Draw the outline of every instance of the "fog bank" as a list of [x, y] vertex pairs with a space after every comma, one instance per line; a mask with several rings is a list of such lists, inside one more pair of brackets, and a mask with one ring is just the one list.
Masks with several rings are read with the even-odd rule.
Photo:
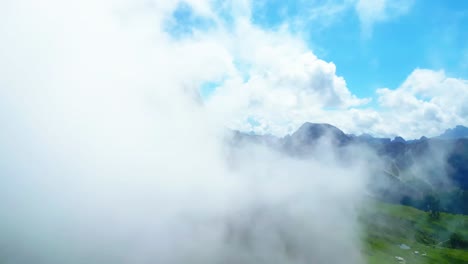
[[233, 148], [225, 143], [230, 136], [222, 122], [206, 110], [196, 95], [196, 84], [205, 77], [199, 68], [211, 60], [208, 54], [200, 54], [197, 62], [185, 63], [183, 54], [191, 51], [182, 44], [171, 39], [160, 28], [161, 18], [174, 6], [168, 2], [123, 1], [40, 1], [9, 1], [0, 8], [0, 69], [3, 73], [0, 79], [0, 154], [0, 263], [48, 263], [273, 263], [362, 263], [356, 216], [370, 169], [369, 157], [363, 149], [350, 149], [350, 159], [343, 161], [325, 141], [310, 158], [294, 158], [259, 145], [251, 145]]

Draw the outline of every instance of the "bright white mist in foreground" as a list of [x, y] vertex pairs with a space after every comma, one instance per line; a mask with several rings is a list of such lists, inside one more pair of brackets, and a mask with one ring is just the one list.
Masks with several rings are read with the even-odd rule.
[[192, 84], [212, 74], [204, 71], [204, 63], [210, 60], [209, 52], [200, 54], [198, 63], [184, 61], [183, 54], [191, 49], [170, 39], [160, 28], [161, 19], [174, 5], [157, 3], [149, 11], [140, 3], [121, 1], [83, 1], [66, 3], [62, 1], [12, 1], [0, 7], [0, 34], [2, 42], [0, 53], [0, 122], [2, 126], [0, 133], [0, 262], [9, 263], [340, 263], [361, 263], [356, 215], [368, 170], [366, 159], [358, 155], [344, 163], [334, 156], [333, 150], [324, 144], [314, 159], [294, 159], [256, 145], [231, 149], [225, 143], [228, 138], [223, 123], [213, 119], [193, 95]]

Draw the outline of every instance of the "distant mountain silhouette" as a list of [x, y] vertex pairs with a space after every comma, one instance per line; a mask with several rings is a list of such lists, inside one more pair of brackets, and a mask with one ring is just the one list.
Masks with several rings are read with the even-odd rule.
[[461, 125], [459, 125], [452, 129], [447, 129], [444, 133], [439, 136], [438, 137], [438, 138], [445, 139], [453, 139], [468, 138], [468, 128]]
[[406, 143], [406, 140], [403, 138], [399, 136], [396, 137], [391, 141], [394, 142]]
[[342, 131], [336, 127], [329, 124], [321, 123], [322, 124], [315, 123], [311, 123], [307, 122], [302, 125], [298, 130], [291, 135], [291, 139], [297, 140], [304, 144], [309, 144], [314, 142], [324, 137], [327, 137], [335, 143], [337, 143], [340, 145], [345, 144], [351, 141], [351, 138]]
[[[399, 136], [393, 139], [387, 138], [378, 138], [368, 134], [363, 134], [359, 136], [346, 134], [338, 128], [329, 124], [306, 122], [297, 131], [282, 138], [235, 132], [233, 138], [233, 146], [241, 146], [247, 144], [260, 144], [293, 156], [320, 155], [329, 148], [335, 148], [335, 153], [340, 154], [346, 153], [346, 146], [363, 146], [375, 151], [383, 163], [380, 172], [375, 174], [374, 181], [369, 182], [369, 190], [377, 197], [389, 202], [399, 203], [403, 200], [411, 200], [416, 201], [411, 205], [424, 210], [422, 201], [426, 195], [437, 193], [441, 198], [441, 203], [445, 211], [450, 212], [468, 214], [468, 158], [468, 128], [460, 125], [448, 130], [438, 137], [428, 138], [423, 135], [420, 139], [406, 140]], [[355, 151], [360, 149], [351, 148]]]
[[[451, 179], [458, 187], [468, 190], [468, 137], [468, 128], [460, 125], [448, 130], [438, 137], [428, 138], [423, 135], [420, 139], [410, 140], [406, 140], [397, 135], [392, 141], [390, 138], [378, 138], [368, 134], [363, 134], [359, 136], [345, 134], [342, 130], [332, 125], [324, 123], [314, 123], [306, 122], [295, 132], [282, 138], [271, 136], [262, 136], [235, 132], [235, 140], [239, 143], [253, 143], [266, 145], [293, 155], [319, 155], [320, 153], [314, 152], [316, 147], [319, 142], [326, 142], [332, 147], [340, 148], [350, 145], [364, 145], [374, 149], [379, 156], [388, 161], [388, 166], [393, 167], [397, 166], [398, 170], [403, 170], [407, 169], [427, 156], [432, 156], [441, 155], [442, 151], [447, 151], [445, 159], [446, 166], [438, 169], [441, 171], [431, 170], [432, 184], [442, 187], [442, 183], [437, 181], [437, 174], [443, 174]], [[427, 165], [433, 165], [426, 161]]]

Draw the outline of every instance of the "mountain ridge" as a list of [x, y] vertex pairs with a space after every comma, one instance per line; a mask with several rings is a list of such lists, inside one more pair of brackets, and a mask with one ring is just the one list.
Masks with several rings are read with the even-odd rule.
[[[332, 148], [334, 152], [344, 159], [355, 154], [363, 147], [372, 150], [383, 161], [383, 165], [377, 173], [376, 180], [371, 187], [384, 201], [395, 203], [411, 200], [415, 208], [423, 209], [425, 196], [437, 193], [441, 198], [441, 204], [446, 212], [468, 214], [468, 172], [468, 138], [453, 136], [448, 138], [439, 136], [428, 138], [424, 136], [419, 139], [411, 140], [406, 140], [398, 136], [393, 139], [387, 138], [377, 138], [367, 134], [358, 135], [346, 134], [338, 128], [330, 124], [306, 122], [298, 130], [291, 134], [281, 138], [272, 136], [255, 135], [236, 132], [236, 142], [261, 144], [292, 156], [300, 157], [311, 155], [321, 156], [328, 148]], [[454, 131], [463, 131], [465, 127], [458, 125]]]
[[468, 138], [468, 128], [464, 126], [460, 125], [457, 125], [456, 127], [449, 129], [448, 129], [442, 134], [438, 136], [438, 138], [445, 139], [451, 139]]
[[319, 123], [305, 122], [294, 132], [283, 137], [278, 137], [271, 135], [262, 135], [237, 131], [235, 132], [252, 137], [264, 137], [281, 139], [290, 138], [302, 138], [308, 141], [322, 138], [328, 136], [335, 137], [339, 142], [344, 143], [352, 140], [386, 143], [393, 142], [408, 143], [412, 143], [420, 141], [424, 141], [430, 139], [450, 139], [452, 140], [468, 138], [468, 128], [462, 125], [458, 125], [453, 128], [446, 129], [445, 132], [437, 136], [432, 137], [422, 136], [418, 139], [411, 139], [407, 140], [402, 137], [397, 135], [393, 139], [388, 137], [377, 137], [368, 133], [364, 133], [359, 135], [345, 133], [339, 128], [333, 125], [326, 123]]

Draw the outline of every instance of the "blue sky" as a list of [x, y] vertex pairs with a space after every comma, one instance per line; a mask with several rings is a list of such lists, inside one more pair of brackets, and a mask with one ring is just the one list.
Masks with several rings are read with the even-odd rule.
[[[125, 59], [141, 62], [152, 74], [150, 79], [169, 90], [188, 90], [216, 120], [229, 128], [263, 134], [285, 135], [293, 132], [305, 122], [328, 123], [337, 126], [347, 133], [369, 133], [377, 136], [415, 138], [438, 135], [457, 125], [468, 125], [468, 1], [458, 0], [191, 0], [100, 1], [72, 2], [82, 9], [77, 10], [63, 1], [50, 0], [50, 6], [31, 0], [32, 9], [14, 1], [0, 7], [2, 55], [2, 69], [8, 80], [0, 80], [0, 85], [7, 88], [13, 76], [24, 76], [24, 72], [14, 72], [28, 63], [40, 65], [44, 61], [56, 65], [71, 54], [76, 56], [75, 68], [87, 63], [82, 54], [70, 51], [81, 48], [93, 58], [117, 51], [117, 43], [133, 47]], [[125, 63], [115, 62], [98, 68], [111, 69]], [[109, 37], [105, 41], [89, 41], [108, 35], [116, 35], [115, 40]], [[95, 20], [83, 19], [98, 13]], [[119, 56], [107, 55], [110, 62]], [[82, 69], [90, 72], [90, 66]], [[34, 57], [33, 63], [26, 60]]]
[[[311, 49], [320, 57], [325, 60], [334, 62], [337, 66], [337, 74], [345, 77], [349, 89], [358, 96], [367, 97], [373, 96], [375, 89], [383, 87], [396, 87], [404, 81], [409, 72], [416, 68], [443, 69], [453, 77], [468, 78], [467, 59], [466, 55], [468, 48], [468, 1], [450, 1], [438, 0], [416, 1], [406, 14], [397, 17], [381, 23], [376, 23], [373, 27], [373, 34], [369, 37], [363, 37], [358, 16], [353, 8], [348, 8], [329, 24], [323, 26], [323, 21], [317, 20], [308, 20], [310, 6], [305, 7], [304, 1], [298, 0], [288, 1], [274, 0], [262, 5], [255, 5], [253, 20], [256, 24], [266, 28], [274, 28], [294, 20], [305, 21], [295, 30], [306, 37]], [[315, 1], [317, 7], [327, 1]]]
[[204, 58], [197, 64], [198, 70], [207, 70], [201, 77], [190, 82], [198, 88], [201, 97], [211, 111], [220, 114], [229, 127], [245, 131], [282, 135], [292, 132], [304, 122], [320, 122], [333, 124], [351, 133], [367, 133], [383, 136], [401, 135], [413, 138], [423, 135], [434, 136], [457, 124], [468, 125], [468, 109], [465, 105], [468, 100], [468, 29], [468, 1], [416, 0], [257, 0], [186, 0], [178, 2], [164, 23], [164, 29], [176, 43], [196, 49], [220, 65], [214, 66]]

